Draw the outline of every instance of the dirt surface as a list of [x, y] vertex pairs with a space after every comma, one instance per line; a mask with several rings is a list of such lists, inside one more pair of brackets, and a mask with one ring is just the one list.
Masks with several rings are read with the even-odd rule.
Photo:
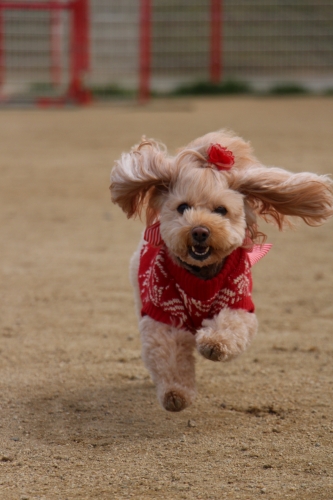
[[261, 329], [251, 348], [238, 359], [224, 365], [197, 358], [198, 399], [193, 406], [179, 414], [168, 414], [159, 407], [152, 384], [140, 358], [140, 345], [128, 276], [128, 261], [140, 237], [143, 225], [129, 220], [110, 202], [108, 189], [109, 173], [114, 160], [144, 134], [164, 141], [173, 153], [177, 147], [206, 132], [228, 126], [252, 142], [258, 157], [265, 163], [282, 166], [294, 171], [333, 172], [332, 149], [333, 99], [316, 98], [280, 99], [231, 98], [227, 99], [156, 101], [143, 108], [126, 105], [55, 111], [7, 110], [0, 111], [1, 154], [0, 247], [1, 292], [0, 343], [1, 376], [0, 465], [0, 499], [214, 499], [333, 499], [333, 392], [332, 221], [317, 230], [300, 224], [298, 231], [281, 233], [265, 226], [274, 249], [254, 269], [255, 300]]

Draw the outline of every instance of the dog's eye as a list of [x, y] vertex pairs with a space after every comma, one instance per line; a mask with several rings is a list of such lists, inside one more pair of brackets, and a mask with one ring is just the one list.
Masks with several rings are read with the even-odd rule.
[[182, 214], [186, 211], [185, 210], [192, 208], [186, 203], [184, 203], [180, 204], [177, 208], [177, 211], [181, 214]]
[[226, 208], [222, 206], [218, 207], [214, 210], [214, 213], [221, 214], [219, 215], [225, 216], [227, 213], [228, 212]]

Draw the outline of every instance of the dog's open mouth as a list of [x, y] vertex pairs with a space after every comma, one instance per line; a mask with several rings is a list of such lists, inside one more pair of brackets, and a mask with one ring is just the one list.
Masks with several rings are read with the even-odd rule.
[[196, 245], [189, 247], [189, 253], [192, 258], [196, 260], [202, 261], [209, 257], [211, 253], [211, 247], [202, 245]]

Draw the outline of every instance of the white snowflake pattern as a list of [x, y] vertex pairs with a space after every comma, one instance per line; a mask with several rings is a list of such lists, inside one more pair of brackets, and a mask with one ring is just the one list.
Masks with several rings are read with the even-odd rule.
[[[232, 278], [231, 276], [226, 280], [224, 288], [217, 291], [215, 295], [206, 300], [197, 300], [186, 293], [178, 283], [174, 283], [175, 290], [177, 294], [171, 298], [168, 292], [170, 285], [165, 285], [165, 278], [170, 279], [165, 269], [165, 255], [163, 251], [157, 254], [153, 265], [149, 266], [147, 270], [138, 276], [141, 283], [143, 295], [143, 303], [146, 304], [152, 303], [155, 307], [161, 309], [170, 315], [170, 323], [180, 328], [187, 326], [191, 318], [204, 318], [211, 317], [219, 313], [222, 309], [236, 305], [245, 298], [250, 297], [251, 293], [251, 281], [250, 266], [246, 260], [242, 274]], [[148, 249], [144, 248], [142, 254], [143, 257]]]

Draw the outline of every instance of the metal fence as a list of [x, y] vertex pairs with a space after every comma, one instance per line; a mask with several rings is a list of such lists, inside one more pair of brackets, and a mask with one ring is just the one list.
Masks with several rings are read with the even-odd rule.
[[[157, 92], [169, 92], [182, 85], [200, 81], [237, 80], [248, 82], [256, 89], [266, 89], [277, 83], [296, 82], [318, 91], [333, 87], [333, 0], [98, 0], [90, 0], [89, 33], [90, 66], [85, 73], [85, 85], [98, 94], [105, 95], [128, 90], [136, 93], [143, 83], [150, 90]], [[70, 79], [71, 44], [70, 11], [63, 11], [55, 24], [52, 12], [24, 11], [6, 11], [1, 9], [0, 58], [3, 62], [1, 72], [2, 95], [30, 94], [41, 88], [63, 89], [67, 87]], [[58, 30], [59, 47], [57, 52], [58, 62], [56, 66], [52, 46], [52, 32]], [[74, 4], [77, 0], [49, 0], [51, 4]], [[0, 6], [8, 3], [0, 0]]]
[[225, 76], [237, 77], [254, 81], [258, 85], [266, 85], [271, 82], [282, 81], [303, 81], [309, 86], [320, 88], [333, 84], [333, 0], [320, 1], [296, 0], [285, 1], [259, 0], [236, 2], [230, 0], [225, 2], [224, 45], [224, 58]]
[[90, 21], [89, 17], [88, 0], [36, 0], [28, 1], [12, 0], [6, 1], [0, 0], [0, 102], [7, 102], [12, 96], [19, 100], [28, 96], [38, 96], [38, 100], [41, 104], [50, 103], [60, 103], [70, 99], [83, 103], [89, 101], [89, 94], [83, 86], [83, 78], [89, 67], [89, 48], [90, 44], [89, 29]]

